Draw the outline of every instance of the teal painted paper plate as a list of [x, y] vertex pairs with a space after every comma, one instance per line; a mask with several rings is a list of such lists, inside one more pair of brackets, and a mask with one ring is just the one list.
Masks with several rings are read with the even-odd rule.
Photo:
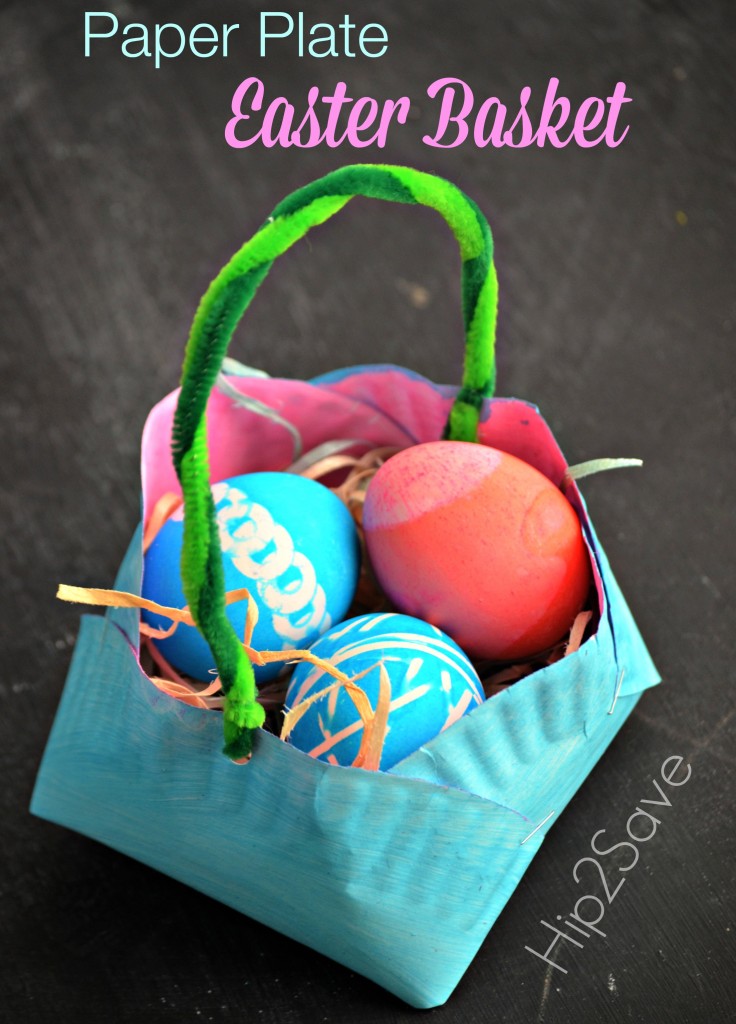
[[[185, 705], [156, 689], [138, 664], [138, 612], [112, 608], [105, 616], [85, 615], [65, 689], [39, 773], [32, 804], [33, 813], [90, 836], [217, 899], [370, 978], [415, 1007], [432, 1007], [447, 1000], [554, 823], [632, 710], [641, 692], [659, 678], [572, 484], [604, 596], [596, 633], [575, 653], [505, 689], [386, 774], [325, 765], [261, 730], [251, 763], [239, 766], [221, 756], [221, 714]], [[262, 398], [274, 387], [283, 393], [282, 411], [304, 425], [330, 410], [351, 430], [357, 417], [396, 441], [396, 427], [382, 414], [381, 403], [399, 386], [408, 410], [403, 431], [420, 441], [442, 419], [451, 399], [448, 390], [393, 367], [369, 367], [315, 382], [233, 380], [236, 385]], [[536, 448], [536, 464], [561, 468], [558, 450], [537, 411], [526, 403], [498, 398], [484, 410], [483, 437], [500, 445], [514, 427]], [[142, 553], [140, 528], [134, 537], [114, 586], [140, 593]], [[231, 406], [223, 415], [247, 419], [255, 459], [282, 427]], [[153, 411], [145, 430], [144, 481], [153, 480], [148, 458], [158, 429], [170, 422], [172, 395]]]

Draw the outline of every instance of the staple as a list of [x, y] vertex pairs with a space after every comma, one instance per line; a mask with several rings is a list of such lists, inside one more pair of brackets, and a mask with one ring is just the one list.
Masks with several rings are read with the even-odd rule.
[[525, 838], [521, 841], [520, 845], [524, 845], [535, 833], [541, 829], [546, 822], [556, 813], [553, 809]]
[[611, 706], [608, 712], [608, 715], [612, 715], [617, 701], [618, 697], [625, 673], [625, 669], [622, 669], [618, 679]]

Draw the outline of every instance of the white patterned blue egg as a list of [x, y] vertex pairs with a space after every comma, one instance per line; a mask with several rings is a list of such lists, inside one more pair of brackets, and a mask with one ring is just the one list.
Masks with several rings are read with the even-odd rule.
[[[363, 615], [334, 627], [313, 644], [310, 650], [321, 658], [329, 661], [352, 678], [368, 670], [356, 683], [364, 690], [375, 711], [379, 688], [379, 661], [385, 665], [391, 685], [391, 700], [388, 727], [379, 768], [385, 772], [484, 701], [481, 683], [468, 657], [452, 639], [435, 627], [414, 617], [394, 613]], [[347, 766], [351, 765], [358, 753], [363, 732], [361, 720], [351, 698], [341, 686], [311, 705], [292, 730], [289, 741], [300, 749], [325, 762]], [[285, 706], [292, 708], [335, 681], [333, 677], [305, 662], [297, 666], [288, 689]]]
[[[251, 644], [258, 650], [281, 650], [307, 647], [347, 613], [357, 585], [360, 563], [359, 539], [351, 515], [336, 495], [320, 483], [290, 473], [260, 472], [230, 478], [212, 486], [221, 542], [226, 591], [247, 587], [258, 607], [259, 616]], [[166, 521], [146, 554], [142, 593], [145, 598], [170, 607], [183, 607], [186, 603], [181, 581], [180, 564], [183, 533], [183, 509], [179, 509]], [[171, 637], [155, 642], [166, 659], [176, 668], [200, 680], [211, 680], [216, 667], [209, 646], [194, 627], [180, 625]], [[243, 638], [247, 601], [227, 605], [227, 615], [238, 636]], [[274, 677], [283, 666], [279, 663], [254, 669], [259, 685]], [[143, 620], [154, 626], [167, 628], [170, 620], [144, 611]]]

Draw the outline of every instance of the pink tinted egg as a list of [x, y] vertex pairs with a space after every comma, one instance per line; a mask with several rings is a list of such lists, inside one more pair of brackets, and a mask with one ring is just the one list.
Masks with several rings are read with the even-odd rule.
[[363, 518], [367, 548], [379, 583], [398, 609], [442, 628], [472, 657], [506, 661], [526, 659], [563, 638], [586, 599], [591, 580], [590, 558], [577, 515], [565, 496], [541, 472], [514, 456], [483, 445], [449, 440], [415, 445], [396, 454], [381, 467], [367, 489]]

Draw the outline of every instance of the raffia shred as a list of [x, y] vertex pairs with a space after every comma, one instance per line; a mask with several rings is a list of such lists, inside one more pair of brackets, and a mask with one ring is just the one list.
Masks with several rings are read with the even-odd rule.
[[388, 729], [388, 722], [391, 704], [391, 682], [385, 666], [382, 662], [379, 668], [379, 692], [375, 712], [368, 724], [364, 723], [363, 737], [359, 751], [354, 763], [354, 767], [361, 767], [367, 770], [378, 770]]
[[284, 720], [280, 735], [280, 739], [287, 740], [292, 731], [310, 707], [336, 690], [342, 688], [352, 700], [363, 724], [364, 730], [367, 731], [373, 718], [373, 711], [365, 691], [346, 677], [322, 689], [306, 698], [295, 707], [285, 711]]
[[[221, 711], [224, 703], [219, 677], [214, 677], [210, 684], [197, 683], [187, 677], [180, 674], [170, 664], [150, 638], [144, 636], [142, 655], [145, 651], [151, 661], [151, 668], [146, 673], [153, 684], [161, 691], [191, 706]], [[153, 667], [157, 668], [163, 675], [154, 675]], [[143, 656], [141, 662], [143, 668]]]
[[567, 482], [582, 479], [589, 476], [614, 469], [640, 467], [644, 464], [640, 458], [598, 458], [568, 467], [563, 478], [563, 489]]
[[182, 495], [171, 492], [167, 492], [157, 501], [144, 531], [142, 544], [144, 553], [147, 552], [161, 528], [167, 520], [182, 504]]
[[578, 614], [573, 623], [565, 649], [564, 656], [568, 656], [576, 652], [580, 647], [587, 627], [592, 618], [592, 611], [587, 610]]

